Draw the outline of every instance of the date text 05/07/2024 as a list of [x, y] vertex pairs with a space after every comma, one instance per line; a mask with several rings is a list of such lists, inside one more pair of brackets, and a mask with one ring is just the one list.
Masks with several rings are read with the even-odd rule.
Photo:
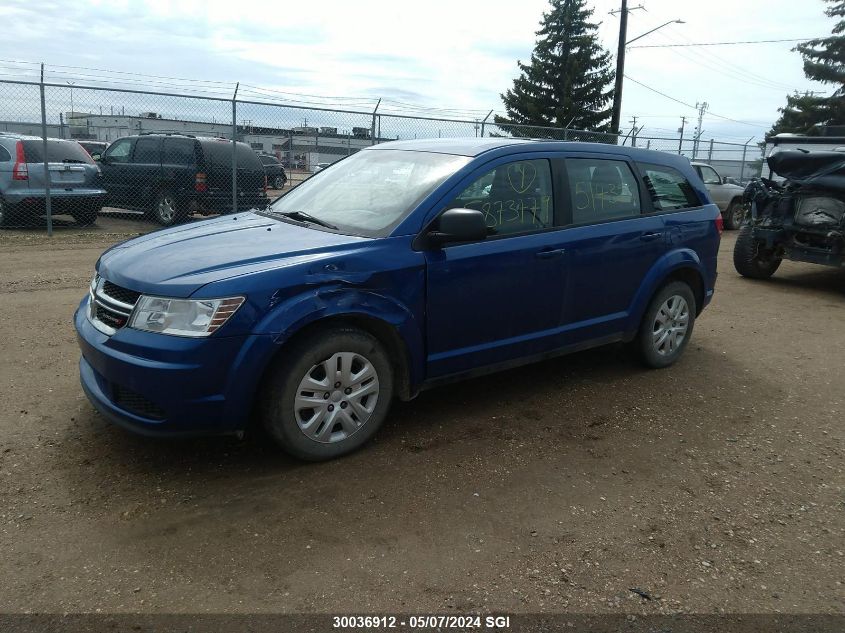
[[403, 628], [420, 629], [442, 629], [446, 628], [465, 629], [505, 629], [510, 628], [510, 616], [450, 615], [414, 615], [403, 617], [381, 615], [383, 616], [333, 616], [332, 623], [334, 629], [360, 629], [364, 628], [381, 629]]

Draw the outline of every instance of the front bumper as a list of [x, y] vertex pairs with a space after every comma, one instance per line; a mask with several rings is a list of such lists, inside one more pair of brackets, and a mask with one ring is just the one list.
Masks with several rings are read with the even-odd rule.
[[123, 328], [110, 337], [96, 329], [87, 318], [87, 296], [74, 315], [74, 322], [81, 351], [80, 378], [84, 392], [96, 409], [112, 422], [143, 435], [168, 436], [233, 433], [244, 429], [248, 424], [257, 385], [275, 346], [269, 336], [250, 335], [225, 337], [193, 338], [169, 336]]

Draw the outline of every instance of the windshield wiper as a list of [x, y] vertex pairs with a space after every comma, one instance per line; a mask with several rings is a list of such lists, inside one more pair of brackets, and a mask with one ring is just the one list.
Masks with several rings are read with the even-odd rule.
[[301, 211], [292, 211], [290, 212], [275, 212], [279, 215], [300, 221], [319, 225], [334, 230], [338, 230], [338, 227], [332, 224], [305, 212]]

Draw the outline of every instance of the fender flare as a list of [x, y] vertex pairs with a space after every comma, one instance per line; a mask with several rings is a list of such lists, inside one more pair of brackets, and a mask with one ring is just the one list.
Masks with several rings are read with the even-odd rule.
[[[257, 325], [253, 333], [260, 335], [269, 335], [277, 349], [307, 327], [328, 319], [367, 319], [389, 327], [395, 332], [397, 341], [404, 347], [401, 352], [410, 393], [424, 380], [424, 333], [420, 321], [410, 308], [393, 298], [365, 288], [333, 285], [305, 291], [279, 302]], [[384, 341], [392, 347], [394, 341]], [[268, 363], [275, 353], [266, 358]]]
[[[665, 281], [680, 270], [692, 270], [697, 276], [701, 284], [702, 293], [706, 295], [707, 289], [705, 271], [698, 254], [690, 248], [674, 249], [665, 254], [654, 263], [646, 275], [632, 301], [629, 311], [629, 320], [628, 335], [635, 334], [639, 327], [644, 313], [651, 299]], [[704, 306], [697, 306], [699, 312]]]

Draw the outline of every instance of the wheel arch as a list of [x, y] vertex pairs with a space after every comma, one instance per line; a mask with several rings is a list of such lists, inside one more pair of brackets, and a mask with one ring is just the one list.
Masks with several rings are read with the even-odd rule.
[[676, 281], [682, 281], [691, 287], [696, 301], [696, 317], [700, 314], [703, 309], [707, 294], [704, 268], [697, 253], [691, 249], [685, 249], [672, 250], [657, 261], [646, 276], [633, 300], [630, 312], [631, 317], [628, 329], [629, 336], [633, 336], [639, 328], [643, 317], [650, 302], [656, 293], [669, 282]]
[[311, 320], [289, 334], [275, 352], [265, 368], [266, 373], [274, 358], [295, 342], [320, 332], [347, 327], [361, 330], [371, 335], [384, 345], [395, 373], [396, 393], [401, 400], [408, 400], [414, 395], [411, 383], [411, 356], [408, 346], [395, 326], [384, 320], [365, 313], [339, 313]]

